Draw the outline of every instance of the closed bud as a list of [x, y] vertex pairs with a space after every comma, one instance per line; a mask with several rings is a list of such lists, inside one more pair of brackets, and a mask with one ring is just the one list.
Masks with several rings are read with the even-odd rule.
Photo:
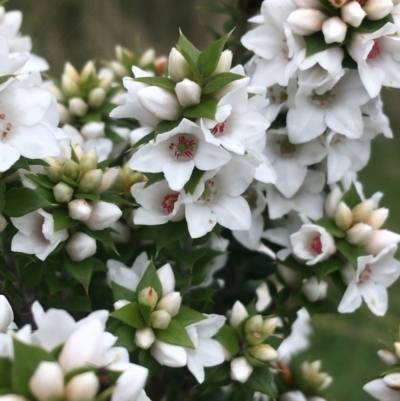
[[119, 167], [115, 167], [107, 169], [103, 173], [103, 175], [101, 183], [99, 187], [96, 191], [96, 193], [101, 193], [107, 190], [112, 186], [113, 186], [117, 179], [119, 175]]
[[370, 218], [365, 222], [371, 226], [373, 230], [376, 230], [380, 229], [385, 222], [389, 214], [389, 210], [386, 208], [379, 208], [372, 211]]
[[80, 77], [82, 83], [86, 82], [88, 79], [94, 76], [96, 76], [96, 69], [94, 64], [93, 61], [88, 61], [83, 68], [81, 72]]
[[156, 305], [158, 300], [158, 296], [156, 291], [155, 291], [153, 287], [149, 286], [144, 288], [139, 292], [138, 296], [138, 300], [139, 304], [145, 305], [150, 307], [153, 310]]
[[78, 159], [79, 161], [80, 159], [84, 154], [84, 153], [80, 145], [81, 144], [76, 144], [73, 148], [76, 155]]
[[367, 243], [365, 244], [364, 249], [367, 253], [372, 255], [376, 255], [389, 245], [392, 244], [398, 244], [400, 241], [400, 235], [396, 233], [392, 232], [388, 230], [373, 230]]
[[399, 389], [400, 391], [400, 373], [398, 372], [396, 373], [391, 373], [386, 375], [383, 379], [384, 383], [389, 387], [398, 391]]
[[331, 5], [336, 8], [340, 8], [342, 7], [350, 1], [351, 0], [328, 0]]
[[61, 162], [56, 159], [52, 158], [45, 158], [44, 160], [48, 165], [49, 166], [45, 166], [45, 171], [49, 179], [53, 182], [58, 182], [61, 180], [63, 172], [63, 166]]
[[0, 213], [0, 233], [4, 231], [4, 230], [7, 226], [8, 225], [7, 221], [2, 213]]
[[366, 13], [362, 8], [360, 4], [356, 1], [352, 1], [344, 5], [341, 9], [341, 17], [343, 21], [351, 26], [355, 27], [359, 27], [367, 14]]
[[231, 361], [230, 368], [230, 373], [231, 379], [237, 381], [241, 383], [245, 383], [248, 379], [253, 371], [253, 366], [249, 363], [245, 357], [237, 357], [239, 358], [235, 358]]
[[396, 342], [394, 344], [394, 348], [395, 354], [399, 360], [400, 358], [400, 342]]
[[385, 17], [392, 12], [393, 8], [393, 1], [391, 0], [368, 0], [364, 6], [363, 7], [364, 10], [367, 14], [367, 18], [371, 20], [379, 20]]
[[71, 79], [68, 75], [64, 74], [62, 75], [61, 86], [63, 91], [66, 95], [70, 97], [78, 94], [80, 90], [79, 85]]
[[167, 328], [168, 327], [171, 320], [171, 316], [167, 311], [163, 310], [158, 310], [151, 313], [151, 326], [155, 329], [159, 329], [163, 330]]
[[98, 86], [98, 87], [104, 89], [107, 93], [110, 89], [114, 79], [114, 75], [112, 71], [108, 68], [104, 68], [99, 71], [98, 76], [99, 81]]
[[63, 125], [68, 124], [71, 120], [71, 115], [69, 111], [63, 104], [57, 103], [57, 108], [61, 125]]
[[53, 191], [54, 196], [57, 202], [64, 203], [69, 202], [72, 198], [74, 191], [75, 190], [68, 185], [63, 182], [61, 182], [54, 186]]
[[385, 365], [390, 366], [394, 365], [398, 363], [398, 360], [396, 356], [391, 352], [388, 350], [382, 349], [377, 352], [377, 354], [378, 356]]
[[106, 93], [105, 89], [102, 88], [104, 87], [99, 87], [90, 91], [88, 97], [88, 103], [90, 107], [94, 108], [98, 108], [103, 105], [104, 102], [106, 97]]
[[155, 50], [152, 48], [150, 48], [146, 50], [140, 58], [138, 63], [139, 67], [143, 68], [155, 62]]
[[322, 391], [328, 387], [332, 382], [332, 378], [327, 374], [320, 371], [321, 366], [321, 362], [318, 360], [310, 363], [308, 362], [303, 362], [301, 366], [301, 372], [303, 381], [304, 380], [311, 392], [318, 392]]
[[156, 73], [158, 76], [165, 75], [165, 74], [167, 67], [168, 59], [165, 57], [158, 57], [155, 61], [155, 65]]
[[92, 170], [95, 170], [97, 166], [98, 160], [97, 153], [95, 149], [92, 149], [86, 153], [80, 158], [79, 162], [79, 166], [82, 173], [85, 173]]
[[244, 326], [244, 330], [245, 338], [249, 344], [254, 345], [260, 344], [264, 340], [263, 331], [262, 333], [263, 320], [261, 315], [255, 315], [250, 318], [245, 322]]
[[13, 311], [7, 299], [4, 295], [0, 295], [0, 333], [4, 333], [6, 332], [9, 325], [13, 322], [14, 318]]
[[78, 72], [75, 68], [71, 63], [67, 62], [64, 67], [64, 69], [63, 74], [67, 76], [74, 82], [79, 85], [80, 83], [80, 76]]
[[90, 401], [94, 399], [99, 390], [99, 380], [94, 372], [87, 372], [75, 376], [69, 380], [65, 388], [64, 396], [66, 401]]
[[135, 342], [138, 347], [144, 349], [148, 349], [154, 342], [156, 338], [154, 332], [151, 328], [147, 327], [145, 328], [136, 330], [135, 337]]
[[188, 63], [181, 53], [175, 48], [172, 48], [169, 56], [168, 63], [168, 73], [171, 79], [175, 82], [179, 82], [186, 78], [190, 79], [192, 76], [192, 71]]
[[93, 256], [96, 252], [97, 247], [96, 244], [96, 240], [88, 235], [84, 233], [80, 232], [75, 232], [66, 244], [65, 248], [70, 258], [74, 261], [81, 261], [89, 257]]
[[76, 199], [68, 203], [68, 207], [69, 217], [75, 220], [82, 221], [87, 221], [89, 218], [92, 211], [92, 207], [86, 200], [82, 199]]
[[58, 363], [54, 362], [46, 362], [42, 361], [38, 366], [33, 375], [29, 381], [29, 389], [30, 391], [38, 401], [50, 401], [61, 398], [63, 396], [64, 386], [64, 374]]
[[316, 302], [325, 299], [327, 294], [327, 289], [328, 285], [327, 282], [323, 281], [318, 282], [317, 277], [313, 276], [304, 281], [302, 288], [302, 291], [306, 298], [311, 302]]
[[115, 310], [117, 310], [131, 303], [131, 301], [125, 300], [120, 300], [116, 301], [113, 305]]
[[331, 17], [324, 22], [322, 26], [322, 30], [326, 44], [339, 43], [343, 42], [346, 36], [347, 30], [347, 25], [343, 22], [341, 18], [337, 17]]
[[111, 69], [115, 74], [116, 75], [121, 78], [126, 76], [130, 75], [130, 73], [128, 69], [122, 64], [119, 62], [115, 61], [111, 61], [109, 65], [109, 66]]
[[75, 98], [70, 99], [68, 104], [70, 113], [75, 116], [79, 117], [83, 117], [87, 113], [88, 109], [88, 105], [85, 102], [85, 101], [78, 97], [73, 97]]
[[176, 84], [175, 88], [175, 92], [177, 96], [179, 103], [184, 107], [188, 107], [196, 105], [200, 102], [201, 94], [201, 87], [196, 83], [190, 80], [185, 78], [184, 80]]
[[266, 338], [273, 334], [273, 333], [275, 330], [277, 324], [278, 318], [274, 317], [276, 318], [268, 318], [263, 321], [262, 330], [263, 337]]
[[372, 232], [372, 228], [368, 224], [362, 223], [357, 223], [346, 232], [346, 238], [349, 243], [361, 246], [365, 244], [368, 240], [369, 239]]
[[236, 301], [232, 309], [230, 319], [230, 324], [232, 328], [237, 329], [238, 325], [248, 316], [248, 312], [244, 306], [240, 301]]
[[326, 14], [320, 10], [310, 9], [297, 9], [290, 14], [287, 20], [287, 22], [293, 33], [303, 36], [310, 35], [316, 32], [321, 31], [323, 22], [328, 18]]
[[71, 159], [64, 164], [62, 171], [63, 175], [73, 180], [75, 180], [78, 176], [80, 171], [79, 166], [76, 162]]
[[250, 347], [248, 350], [251, 355], [255, 358], [263, 362], [271, 362], [277, 359], [278, 358], [278, 354], [276, 350], [271, 346], [267, 344], [261, 344]]
[[178, 313], [181, 305], [181, 302], [182, 298], [180, 293], [178, 292], [171, 292], [161, 298], [156, 307], [156, 310], [164, 310], [166, 311], [173, 317]]
[[82, 177], [79, 184], [78, 190], [83, 193], [90, 193], [96, 191], [99, 187], [101, 183], [103, 174], [102, 170], [98, 169], [94, 170], [92, 170], [85, 173]]
[[374, 209], [375, 202], [371, 199], [367, 200], [362, 202], [357, 205], [352, 209], [353, 217], [353, 223], [363, 222], [364, 223], [369, 219]]
[[101, 138], [105, 136], [105, 123], [103, 122], [89, 122], [85, 124], [84, 124], [81, 129], [80, 131], [86, 140], [96, 139]]
[[334, 217], [336, 226], [340, 229], [344, 231], [345, 231], [350, 228], [351, 225], [353, 221], [353, 215], [351, 210], [344, 202], [340, 202], [336, 210], [335, 215]]
[[338, 206], [343, 195], [339, 187], [335, 186], [332, 190], [327, 196], [325, 203], [325, 213], [328, 218], [333, 219], [334, 219], [335, 213]]
[[220, 58], [218, 62], [217, 66], [210, 76], [213, 76], [219, 74], [219, 73], [228, 72], [231, 68], [232, 61], [233, 55], [232, 51], [228, 50], [224, 50], [221, 54]]
[[86, 222], [86, 224], [90, 229], [95, 230], [102, 230], [109, 227], [117, 221], [122, 215], [122, 211], [115, 204], [102, 201], [96, 202], [91, 202], [92, 212], [89, 218]]

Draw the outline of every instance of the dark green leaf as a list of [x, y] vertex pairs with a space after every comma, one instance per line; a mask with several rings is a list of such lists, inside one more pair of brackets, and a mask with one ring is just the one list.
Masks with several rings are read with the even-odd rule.
[[214, 337], [214, 338], [222, 344], [232, 355], [236, 355], [239, 351], [238, 338], [236, 331], [231, 327], [225, 324], [218, 332]]
[[333, 220], [330, 219], [326, 217], [323, 217], [318, 220], [314, 223], [326, 229], [329, 233], [338, 238], [343, 238], [345, 235], [345, 233], [337, 227]]
[[139, 304], [139, 308], [146, 325], [149, 326], [151, 326], [150, 320], [151, 312], [151, 307], [143, 304]]
[[106, 192], [100, 195], [100, 199], [106, 202], [128, 206], [134, 207], [137, 206], [136, 204], [130, 201], [129, 201], [115, 193], [110, 192]]
[[[113, 130], [109, 128], [105, 128], [105, 137], [111, 140], [112, 140], [113, 143], [122, 143], [126, 142], [126, 140]], [[113, 109], [115, 106], [114, 104]], [[100, 168], [99, 166], [98, 168]]]
[[202, 320], [206, 320], [207, 318], [205, 315], [186, 306], [182, 305], [181, 306], [178, 314], [173, 318], [179, 321], [185, 327], [189, 325], [197, 322]]
[[392, 14], [389, 13], [387, 16], [379, 20], [370, 20], [366, 18], [364, 18], [360, 26], [356, 28], [352, 28], [357, 32], [362, 33], [369, 33], [378, 31], [380, 29], [388, 23], [392, 23], [394, 22]]
[[195, 349], [195, 348], [184, 326], [180, 322], [173, 318], [168, 326], [165, 330], [154, 330], [157, 338], [160, 340], [165, 342], [169, 344], [186, 347], [191, 349]]
[[160, 226], [157, 226], [156, 237], [155, 236], [156, 241], [156, 245], [157, 253], [166, 246], [173, 242], [178, 241], [185, 237], [188, 233], [187, 224], [185, 220], [177, 222], [169, 222]]
[[150, 377], [155, 376], [153, 375], [160, 376], [161, 375], [164, 369], [162, 365], [158, 363], [158, 361], [153, 358], [148, 350], [140, 349], [139, 352], [138, 361], [141, 366], [146, 367], [149, 371], [149, 375]]
[[336, 8], [335, 9], [329, 1], [330, 0], [318, 0], [325, 9], [327, 11], [331, 14], [334, 15], [340, 15], [340, 9]]
[[153, 131], [146, 135], [138, 141], [133, 145], [133, 148], [136, 148], [140, 146], [148, 143], [152, 140], [153, 140], [155, 135], [155, 131]]
[[114, 301], [123, 300], [127, 300], [133, 302], [136, 300], [136, 292], [133, 291], [125, 287], [124, 287], [113, 281], [112, 280], [111, 284]]
[[26, 287], [35, 287], [40, 281], [42, 277], [43, 269], [44, 265], [42, 261], [38, 261], [38, 262], [31, 263], [23, 267], [20, 266], [20, 271], [23, 285]]
[[186, 38], [184, 34], [180, 31], [180, 36], [177, 45], [178, 50], [186, 52], [187, 55], [192, 59], [194, 63], [196, 63], [200, 54], [200, 51]]
[[49, 179], [46, 175], [26, 174], [25, 173], [25, 177], [30, 179], [30, 180], [43, 187], [44, 188], [48, 189], [53, 190], [53, 189], [55, 185], [56, 184], [49, 180]]
[[331, 257], [329, 259], [316, 264], [312, 267], [319, 282], [320, 281], [324, 278], [324, 277], [333, 272], [340, 269], [343, 265], [343, 261], [338, 257]]
[[86, 293], [88, 293], [88, 289], [92, 275], [93, 269], [93, 263], [92, 258], [87, 258], [83, 260], [78, 262], [72, 260], [69, 256], [65, 256], [64, 261], [64, 266], [69, 275], [83, 285]]
[[69, 177], [65, 175], [62, 175], [62, 181], [67, 184], [73, 188], [74, 188], [78, 187], [78, 183]]
[[51, 277], [46, 278], [45, 282], [49, 288], [50, 295], [52, 295], [60, 291], [66, 290], [72, 288], [75, 284], [76, 283], [71, 281], [73, 280], [69, 280], [51, 276]]
[[135, 302], [133, 302], [111, 313], [110, 316], [128, 325], [137, 329], [141, 329], [146, 327], [144, 320], [140, 311], [139, 304]]
[[144, 187], [145, 188], [155, 183], [164, 179], [164, 173], [160, 172], [161, 173], [147, 173], [145, 174], [148, 179]]
[[342, 199], [342, 200], [348, 207], [352, 209], [353, 208], [357, 205], [362, 202], [360, 195], [359, 195], [355, 186], [354, 182], [349, 189], [344, 195]]
[[113, 345], [116, 346], [127, 348], [128, 352], [132, 352], [136, 350], [138, 348], [137, 347], [134, 341], [135, 337], [135, 333], [136, 331], [134, 328], [127, 325], [121, 325], [114, 333], [118, 338], [117, 342]]
[[340, 47], [341, 43], [336, 42], [328, 44], [325, 41], [324, 36], [322, 32], [317, 32], [317, 33], [310, 35], [302, 37], [305, 41], [306, 45], [306, 57], [308, 57], [325, 50], [335, 47]]
[[54, 227], [54, 231], [58, 231], [62, 229], [66, 229], [71, 228], [77, 226], [80, 222], [69, 217], [67, 212], [60, 208], [58, 208], [53, 211]]
[[111, 232], [110, 228], [109, 228], [102, 230], [92, 230], [85, 226], [82, 226], [82, 230], [88, 235], [97, 240], [105, 244], [111, 248], [114, 252], [118, 254], [117, 250], [116, 250], [114, 242], [111, 236]]
[[190, 119], [207, 118], [214, 121], [217, 108], [218, 101], [214, 99], [207, 99], [201, 101], [198, 105], [186, 108], [184, 111], [184, 117]]
[[192, 194], [193, 194], [197, 186], [200, 181], [201, 177], [203, 176], [204, 172], [203, 170], [200, 170], [196, 167], [195, 167], [188, 182], [185, 184], [185, 188]]
[[11, 385], [12, 383], [11, 378], [11, 374], [12, 364], [10, 359], [2, 357], [0, 357], [0, 391], [5, 388], [11, 389]]
[[199, 71], [197, 67], [196, 61], [194, 61], [191, 57], [186, 51], [181, 48], [179, 48], [180, 51], [182, 55], [188, 63], [192, 71], [193, 75], [192, 80], [201, 86], [202, 86], [202, 78]]
[[152, 287], [156, 292], [158, 296], [158, 299], [161, 299], [163, 295], [162, 290], [162, 285], [159, 278], [153, 263], [149, 263], [149, 264], [140, 281], [138, 285], [136, 291], [138, 295], [144, 288], [148, 287]]
[[1, 213], [4, 207], [5, 203], [5, 198], [3, 193], [1, 191], [0, 193], [0, 213]]
[[298, 261], [291, 256], [289, 256], [283, 261], [280, 263], [289, 268], [295, 272], [306, 278], [312, 276], [312, 271], [310, 267]]
[[252, 373], [249, 378], [245, 383], [245, 386], [249, 388], [254, 391], [260, 392], [267, 395], [273, 399], [275, 399], [277, 395], [276, 391], [272, 383], [272, 376], [269, 368], [255, 367]]
[[156, 136], [163, 133], [168, 132], [176, 128], [180, 124], [182, 120], [167, 121], [163, 120], [158, 124], [156, 128], [155, 135]]
[[163, 77], [142, 77], [140, 78], [134, 78], [135, 81], [143, 83], [151, 86], [155, 86], [172, 91], [174, 91], [175, 86], [175, 82], [170, 79], [171, 78]]
[[244, 78], [244, 76], [237, 74], [236, 74], [229, 72], [223, 72], [225, 73], [220, 73], [212, 77], [206, 86], [202, 89], [202, 95], [211, 94], [226, 85], [236, 80]]
[[339, 252], [357, 269], [358, 264], [357, 259], [361, 256], [365, 256], [366, 254], [363, 248], [359, 246], [353, 245], [344, 240], [343, 240], [336, 243], [336, 247]]
[[80, 193], [76, 193], [75, 196], [75, 198], [80, 199], [84, 199], [94, 201], [99, 201], [100, 199], [100, 194], [90, 194]]

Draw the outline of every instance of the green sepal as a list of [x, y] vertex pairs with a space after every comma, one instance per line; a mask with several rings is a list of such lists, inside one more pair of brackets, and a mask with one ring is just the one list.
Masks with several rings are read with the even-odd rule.
[[231, 327], [225, 324], [221, 328], [218, 332], [214, 337], [214, 339], [215, 339], [221, 343], [232, 355], [236, 355], [239, 351], [238, 338], [237, 332]]
[[66, 229], [76, 227], [80, 222], [69, 217], [67, 212], [64, 209], [58, 208], [53, 211], [54, 229], [55, 232], [60, 230], [62, 229]]
[[141, 329], [147, 327], [144, 320], [139, 307], [139, 304], [135, 302], [132, 302], [112, 312], [110, 316], [136, 329]]
[[189, 348], [192, 349], [196, 349], [190, 338], [184, 326], [177, 320], [173, 318], [170, 322], [167, 328], [163, 330], [154, 330], [156, 337], [160, 340], [170, 344]]
[[174, 319], [180, 322], [185, 327], [191, 324], [207, 319], [207, 316], [184, 305], [181, 305], [180, 309], [177, 315], [174, 316]]
[[136, 301], [137, 297], [136, 296], [136, 292], [133, 291], [113, 281], [112, 280], [111, 285], [113, 296], [114, 301], [125, 300], [132, 302]]

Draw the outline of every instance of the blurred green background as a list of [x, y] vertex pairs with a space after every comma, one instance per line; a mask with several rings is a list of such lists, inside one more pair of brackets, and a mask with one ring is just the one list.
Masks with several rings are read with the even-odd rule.
[[[178, 39], [178, 28], [182, 29], [186, 36], [201, 49], [212, 40], [205, 27], [208, 23], [221, 31], [221, 24], [225, 19], [221, 15], [198, 9], [201, 5], [208, 4], [218, 5], [218, 1], [206, 0], [12, 0], [7, 5], [7, 10], [18, 9], [24, 12], [22, 32], [31, 35], [33, 42], [33, 51], [49, 60], [52, 75], [60, 76], [65, 61], [69, 61], [80, 69], [88, 59], [100, 60], [113, 57], [115, 43], [133, 49], [135, 41], [139, 38], [142, 50], [151, 47], [155, 48], [158, 55], [166, 55]], [[350, 315], [321, 315], [314, 318], [316, 332], [309, 358], [323, 359], [323, 369], [334, 376], [335, 381], [331, 388], [332, 400], [345, 401], [373, 400], [361, 390], [363, 385], [385, 368], [376, 356], [379, 346], [378, 339], [392, 340], [391, 332], [397, 332], [400, 321], [400, 282], [389, 289], [390, 304], [388, 313], [382, 318], [376, 317], [365, 307]], [[359, 175], [368, 196], [379, 190], [385, 193], [381, 205], [390, 208], [390, 220], [386, 227], [400, 233], [400, 111], [398, 90], [385, 90], [383, 94], [386, 111], [389, 116], [394, 133], [394, 139], [378, 138], [373, 141], [371, 162]]]

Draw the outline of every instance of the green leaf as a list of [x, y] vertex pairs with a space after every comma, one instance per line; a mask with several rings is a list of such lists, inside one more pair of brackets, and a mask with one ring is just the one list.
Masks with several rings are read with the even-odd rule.
[[181, 305], [180, 309], [177, 315], [174, 316], [174, 319], [178, 320], [185, 327], [191, 324], [195, 323], [199, 321], [206, 320], [207, 316], [184, 305]]
[[[111, 140], [112, 140], [113, 143], [124, 143], [125, 141], [125, 139], [121, 137], [118, 133], [113, 130], [109, 128], [105, 128], [105, 137]], [[115, 106], [114, 104], [113, 109]], [[99, 166], [98, 168], [100, 168]]]
[[54, 231], [58, 231], [62, 229], [66, 229], [71, 228], [77, 226], [80, 222], [69, 217], [67, 212], [60, 208], [58, 208], [53, 211], [54, 227]]
[[254, 391], [260, 392], [267, 395], [273, 399], [276, 399], [277, 394], [275, 389], [272, 384], [272, 376], [269, 368], [255, 367], [252, 373], [249, 378], [244, 384], [247, 387]]
[[136, 301], [136, 292], [133, 291], [113, 281], [112, 280], [111, 284], [113, 296], [114, 301], [123, 300], [127, 300], [132, 302]]
[[189, 65], [192, 71], [193, 75], [192, 80], [201, 86], [202, 86], [202, 78], [200, 73], [197, 67], [196, 61], [194, 61], [188, 53], [184, 50], [180, 48], [179, 49], [179, 50]]
[[155, 290], [158, 296], [158, 299], [161, 299], [163, 295], [162, 289], [162, 285], [159, 278], [153, 263], [151, 262], [148, 266], [141, 279], [137, 287], [136, 292], [138, 294], [145, 288], [150, 286], [151, 287]]
[[132, 207], [138, 206], [135, 203], [131, 202], [120, 196], [116, 193], [108, 192], [106, 192], [100, 195], [100, 199], [106, 202], [112, 203], [115, 204], [119, 204]]
[[269, 368], [270, 364], [268, 362], [264, 362], [260, 360], [255, 358], [245, 349], [243, 352], [245, 357], [252, 366], [262, 368]]
[[135, 81], [143, 83], [151, 86], [155, 86], [172, 91], [174, 91], [176, 83], [169, 78], [165, 77], [142, 77], [140, 78], [134, 78]]
[[[5, 82], [9, 80], [7, 79], [13, 78], [13, 75], [5, 75], [0, 77], [0, 84], [6, 83]], [[0, 0], [0, 5], [6, 4], [5, 3], [9, 0], [2, 0], [1, 2]]]
[[374, 32], [380, 29], [388, 23], [394, 23], [393, 17], [392, 14], [388, 14], [387, 16], [379, 20], [370, 20], [366, 18], [364, 18], [364, 19], [359, 27], [355, 28], [352, 29], [355, 31], [361, 33], [369, 33]]
[[165, 342], [169, 344], [186, 347], [192, 349], [196, 349], [192, 342], [184, 326], [176, 319], [172, 319], [168, 327], [164, 330], [154, 330], [156, 337], [160, 340]]
[[220, 57], [225, 45], [231, 34], [230, 32], [204, 49], [200, 54], [197, 61], [197, 66], [199, 70], [201, 75], [203, 78], [207, 77], [213, 73], [218, 64]]
[[178, 50], [186, 52], [187, 55], [192, 59], [194, 63], [196, 63], [199, 57], [200, 53], [200, 51], [186, 38], [184, 34], [180, 31], [180, 36], [177, 45]]
[[105, 244], [111, 248], [114, 252], [118, 254], [117, 250], [116, 250], [114, 242], [111, 236], [111, 232], [110, 228], [109, 228], [102, 230], [92, 230], [85, 226], [82, 226], [82, 231], [83, 231], [88, 235], [97, 240]]
[[81, 193], [77, 193], [73, 196], [78, 199], [84, 199], [94, 201], [99, 201], [100, 199], [100, 194], [89, 194]]
[[13, 338], [14, 356], [14, 360], [11, 371], [12, 387], [15, 394], [21, 395], [29, 399], [31, 399], [29, 388], [29, 381], [41, 361], [48, 361], [52, 362], [55, 361], [54, 356], [40, 347], [18, 341], [16, 338]]
[[48, 287], [49, 287], [49, 291], [50, 295], [52, 295], [60, 291], [71, 289], [75, 284], [76, 283], [71, 281], [73, 280], [67, 280], [64, 278], [60, 278], [52, 276], [51, 277], [47, 277], [45, 281]]
[[5, 198], [3, 193], [1, 191], [0, 193], [0, 213], [1, 213], [4, 207], [5, 203]]
[[357, 205], [362, 202], [360, 195], [359, 195], [355, 186], [353, 182], [351, 186], [349, 189], [344, 195], [342, 199], [342, 200], [348, 207], [352, 209], [353, 208]]
[[358, 257], [366, 255], [364, 250], [363, 248], [359, 246], [353, 245], [344, 240], [343, 240], [336, 243], [336, 247], [339, 252], [357, 269], [358, 263], [357, 261]]
[[152, 311], [150, 306], [142, 304], [139, 304], [139, 308], [141, 312], [143, 318], [147, 326], [151, 326], [150, 319], [151, 313]]
[[321, 281], [323, 277], [335, 271], [340, 269], [343, 265], [343, 261], [338, 257], [331, 257], [329, 259], [316, 264], [312, 267], [319, 282], [320, 281]]
[[157, 360], [153, 358], [148, 350], [140, 349], [139, 350], [138, 361], [141, 366], [146, 367], [149, 371], [149, 375], [150, 377], [155, 376], [161, 376], [162, 372], [163, 372], [164, 368], [161, 364], [159, 364]]
[[312, 276], [312, 271], [310, 267], [306, 265], [301, 263], [295, 259], [291, 256], [288, 256], [284, 261], [280, 261], [283, 265], [289, 268], [295, 272], [306, 278]]
[[138, 348], [137, 347], [134, 341], [135, 337], [135, 334], [136, 330], [132, 327], [125, 325], [121, 325], [114, 333], [114, 335], [118, 337], [118, 339], [114, 345], [114, 346], [127, 348], [128, 352], [132, 352], [136, 350]]
[[30, 179], [30, 180], [43, 187], [44, 188], [48, 189], [53, 190], [55, 183], [51, 182], [48, 177], [44, 175], [29, 174], [25, 174], [25, 177]]
[[342, 43], [336, 42], [328, 44], [325, 41], [324, 36], [322, 32], [318, 32], [316, 33], [311, 35], [305, 36], [303, 38], [306, 44], [306, 57], [308, 57], [315, 54], [333, 47], [340, 47]]
[[23, 286], [28, 287], [34, 287], [38, 285], [42, 277], [44, 265], [42, 261], [37, 261], [39, 262], [30, 263], [24, 267], [20, 266], [20, 272]]
[[155, 132], [155, 136], [156, 136], [163, 133], [168, 132], [174, 129], [180, 124], [182, 120], [180, 119], [181, 120], [168, 121], [162, 120], [157, 126]]
[[211, 94], [219, 89], [232, 82], [236, 80], [238, 80], [244, 78], [244, 76], [237, 74], [236, 74], [229, 72], [223, 72], [225, 73], [220, 73], [212, 77], [206, 86], [203, 88], [202, 93], [204, 95]]
[[146, 135], [138, 141], [133, 145], [133, 148], [136, 148], [140, 146], [148, 143], [152, 140], [153, 140], [155, 135], [155, 131], [153, 131]]
[[343, 238], [345, 237], [345, 233], [337, 227], [333, 220], [330, 219], [326, 217], [323, 217], [319, 219], [314, 223], [326, 229], [329, 233], [335, 237], [339, 238]]
[[197, 186], [200, 181], [201, 177], [203, 176], [205, 171], [201, 170], [196, 167], [195, 167], [188, 182], [185, 184], [185, 188], [192, 194], [193, 194]]
[[65, 175], [62, 175], [62, 181], [67, 184], [73, 188], [79, 187], [78, 186], [79, 184], [77, 182]]
[[184, 111], [184, 117], [190, 119], [207, 118], [214, 121], [217, 108], [218, 101], [214, 99], [207, 99], [201, 101], [198, 105], [186, 108]]
[[93, 269], [93, 262], [92, 258], [87, 258], [83, 260], [78, 262], [72, 260], [69, 256], [65, 256], [64, 261], [64, 266], [69, 275], [83, 285], [86, 293], [88, 293], [88, 289], [92, 275]]
[[165, 179], [164, 173], [160, 172], [161, 173], [147, 173], [145, 174], [148, 179], [144, 187], [145, 188], [155, 183], [164, 179]]
[[5, 205], [3, 210], [4, 214], [5, 214], [11, 217], [21, 217], [27, 214], [37, 210], [41, 208], [52, 206], [52, 203], [47, 200], [40, 195], [37, 190], [35, 190], [28, 188], [12, 188], [6, 193], [5, 198]]
[[328, 1], [330, 0], [318, 0], [325, 9], [327, 11], [331, 14], [334, 15], [340, 15], [340, 11], [338, 8], [334, 8], [330, 2]]
[[169, 222], [160, 226], [157, 226], [156, 237], [155, 235], [156, 243], [156, 247], [157, 253], [161, 251], [164, 247], [174, 242], [178, 241], [185, 237], [188, 233], [187, 224], [185, 220], [177, 222]]
[[110, 316], [128, 325], [137, 329], [141, 329], [146, 327], [144, 320], [140, 311], [139, 304], [135, 302], [133, 302], [111, 313]]
[[0, 391], [5, 388], [11, 389], [11, 383], [12, 383], [11, 379], [11, 375], [12, 363], [10, 359], [2, 357], [0, 357]]
[[215, 339], [221, 343], [232, 355], [236, 355], [239, 351], [238, 338], [236, 331], [231, 327], [225, 324], [218, 332], [214, 337], [214, 339]]

